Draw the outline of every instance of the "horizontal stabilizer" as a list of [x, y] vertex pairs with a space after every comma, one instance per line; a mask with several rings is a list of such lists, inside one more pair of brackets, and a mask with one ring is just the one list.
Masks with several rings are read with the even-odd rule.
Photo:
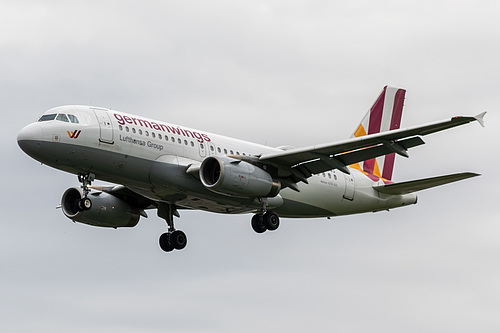
[[381, 193], [393, 195], [401, 195], [410, 193], [446, 184], [458, 181], [477, 176], [480, 175], [476, 173], [466, 172], [464, 173], [460, 173], [417, 180], [397, 183], [385, 185], [378, 186], [374, 186], [374, 189]]

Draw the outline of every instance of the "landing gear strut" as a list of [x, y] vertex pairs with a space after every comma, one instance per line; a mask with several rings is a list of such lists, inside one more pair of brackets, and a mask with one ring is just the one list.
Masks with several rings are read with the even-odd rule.
[[84, 174], [80, 173], [79, 175], [78, 173], [78, 181], [83, 184], [82, 185], [81, 187], [83, 191], [83, 198], [79, 200], [77, 204], [80, 211], [89, 210], [92, 208], [92, 201], [88, 198], [88, 194], [89, 194], [91, 190], [90, 189], [91, 182], [95, 180], [95, 175], [92, 173]]
[[159, 240], [159, 244], [162, 250], [166, 252], [169, 252], [175, 249], [180, 250], [184, 248], [187, 244], [187, 237], [183, 231], [175, 229], [173, 219], [174, 215], [180, 217], [175, 205], [166, 203], [159, 203], [157, 213], [159, 217], [165, 219], [168, 225], [168, 231], [160, 236]]

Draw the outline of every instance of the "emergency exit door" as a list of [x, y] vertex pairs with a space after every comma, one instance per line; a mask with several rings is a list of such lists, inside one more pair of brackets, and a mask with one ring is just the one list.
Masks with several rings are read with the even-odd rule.
[[354, 198], [355, 189], [354, 178], [352, 174], [344, 174], [345, 182], [345, 191], [343, 197], [348, 200], [352, 201]]

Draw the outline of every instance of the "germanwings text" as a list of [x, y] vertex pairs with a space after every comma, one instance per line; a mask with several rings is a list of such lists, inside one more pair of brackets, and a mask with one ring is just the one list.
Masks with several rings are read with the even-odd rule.
[[120, 125], [131, 124], [156, 130], [184, 136], [186, 137], [190, 137], [197, 140], [198, 142], [202, 143], [205, 141], [210, 142], [211, 140], [209, 136], [203, 133], [200, 133], [181, 128], [179, 126], [175, 127], [142, 119], [114, 113], [114, 116]]

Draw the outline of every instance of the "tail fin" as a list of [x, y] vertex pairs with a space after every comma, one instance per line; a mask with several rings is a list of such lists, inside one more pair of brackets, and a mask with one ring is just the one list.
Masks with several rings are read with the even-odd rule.
[[[368, 112], [366, 114], [357, 128], [351, 137], [358, 137], [391, 130], [399, 129], [402, 115], [406, 90], [387, 86], [385, 86], [382, 92]], [[395, 154], [393, 153], [388, 155], [382, 156], [353, 165], [351, 167], [361, 170], [368, 174], [387, 180], [391, 180], [394, 166]]]

